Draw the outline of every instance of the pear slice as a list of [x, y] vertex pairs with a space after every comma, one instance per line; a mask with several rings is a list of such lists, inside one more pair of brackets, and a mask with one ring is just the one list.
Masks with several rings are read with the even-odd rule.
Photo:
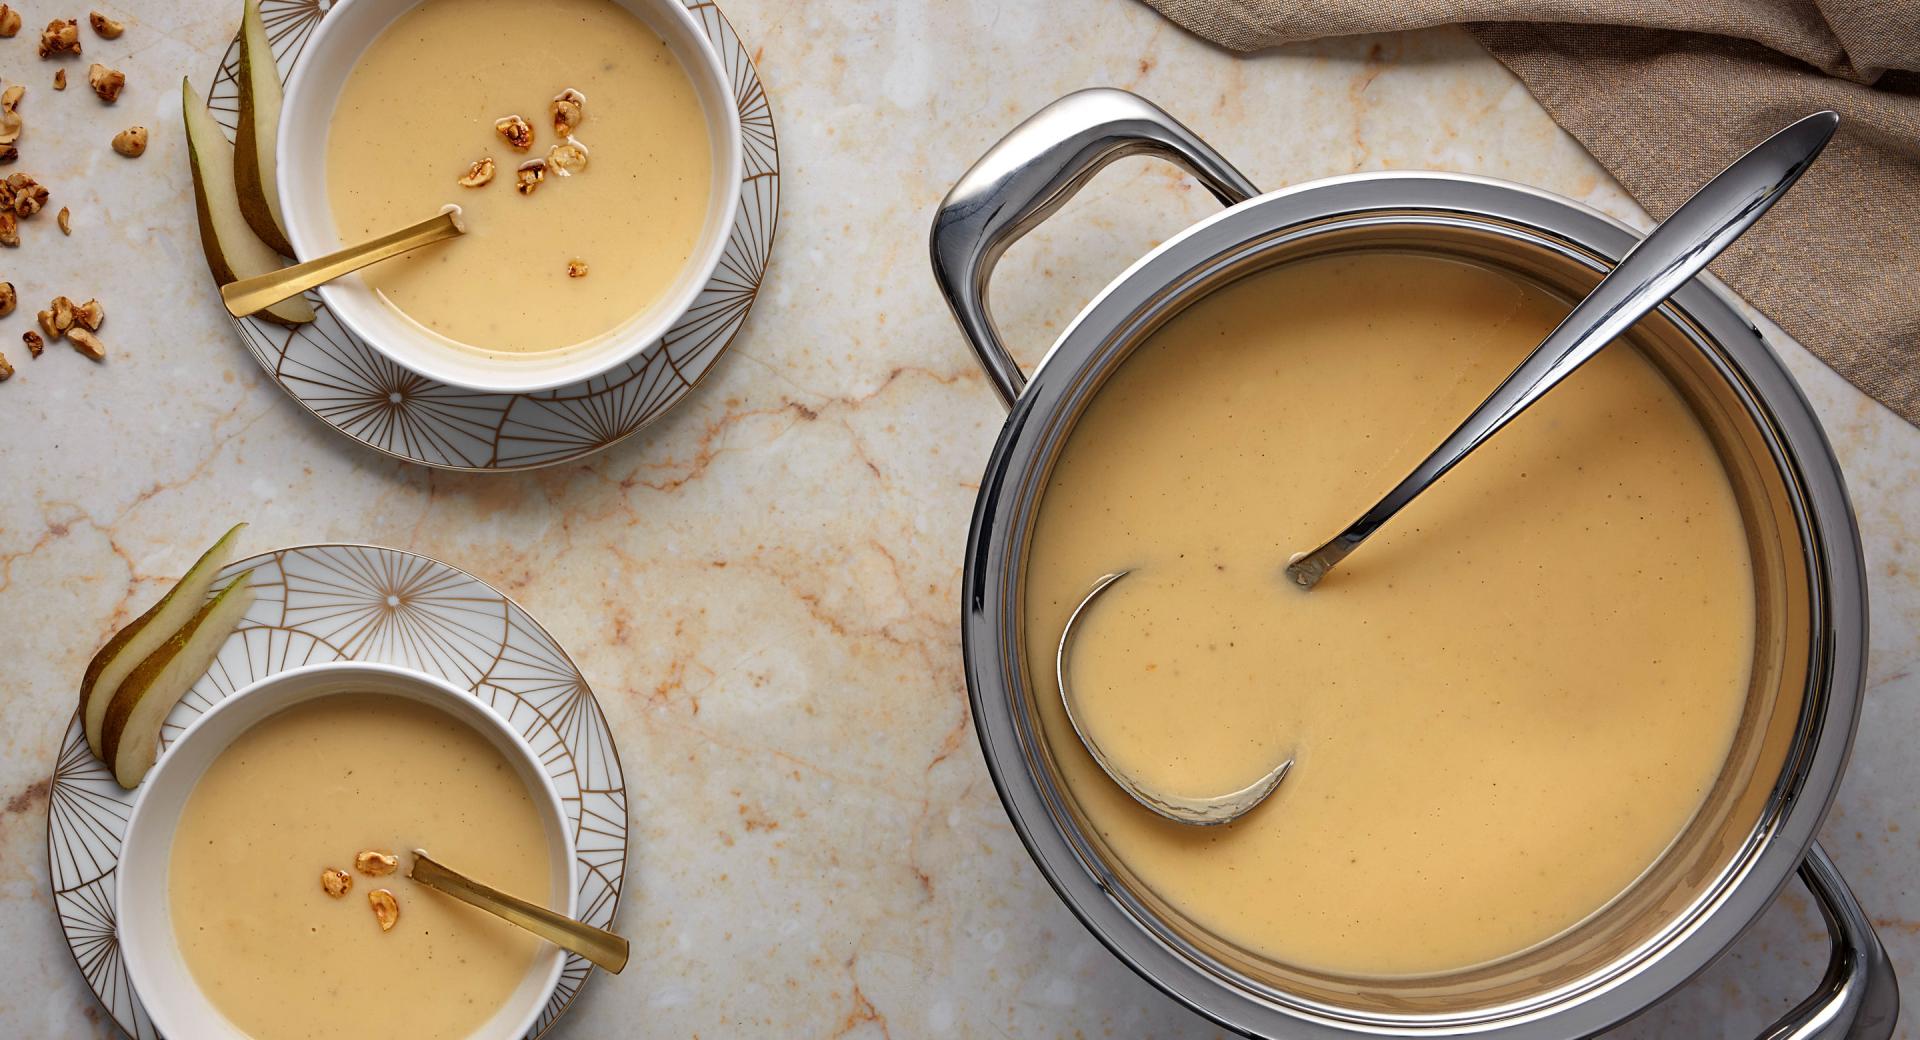
[[204, 675], [218, 652], [254, 600], [249, 571], [237, 577], [197, 611], [188, 622], [134, 668], [116, 690], [105, 714], [102, 732], [103, 758], [113, 769], [116, 781], [126, 790], [136, 788], [156, 760], [162, 722], [181, 697]]
[[282, 107], [282, 88], [275, 59], [264, 27], [257, 0], [245, 0], [237, 71], [239, 114], [235, 144], [234, 176], [240, 209], [249, 226], [264, 243], [287, 258], [295, 253], [284, 231], [276, 174], [277, 135]]
[[101, 732], [108, 705], [126, 676], [189, 620], [206, 599], [217, 572], [232, 559], [238, 535], [247, 524], [235, 524], [203, 554], [174, 586], [146, 612], [116, 633], [91, 659], [79, 688], [79, 710], [88, 744], [95, 756], [103, 758]]
[[[182, 81], [184, 121], [202, 242], [209, 268], [218, 284], [223, 285], [242, 278], [266, 273], [283, 267], [281, 257], [253, 233], [242, 212], [234, 178], [234, 148], [188, 79]], [[316, 315], [302, 296], [294, 296], [257, 313], [261, 316], [287, 326], [311, 323]]]

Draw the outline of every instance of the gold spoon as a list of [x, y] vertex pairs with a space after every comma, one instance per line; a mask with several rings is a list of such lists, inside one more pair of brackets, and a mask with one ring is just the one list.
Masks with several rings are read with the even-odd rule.
[[245, 317], [305, 291], [361, 268], [422, 246], [459, 236], [466, 231], [459, 205], [448, 205], [433, 217], [410, 226], [338, 251], [261, 275], [236, 280], [221, 287], [220, 292], [227, 309], [234, 317]]
[[502, 892], [473, 880], [433, 860], [424, 850], [414, 849], [408, 878], [508, 921], [615, 974], [623, 970], [629, 960], [629, 942], [619, 935], [567, 917], [541, 906]]

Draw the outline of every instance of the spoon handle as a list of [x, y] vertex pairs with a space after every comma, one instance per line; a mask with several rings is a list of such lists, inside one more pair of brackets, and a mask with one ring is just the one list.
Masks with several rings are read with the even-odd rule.
[[422, 246], [463, 234], [465, 230], [459, 206], [449, 205], [433, 217], [379, 237], [306, 261], [259, 275], [227, 283], [219, 289], [225, 306], [234, 317], [245, 317], [305, 291], [361, 268]]
[[1838, 125], [1838, 114], [1823, 110], [1803, 118], [1769, 137], [1708, 182], [1634, 248], [1502, 383], [1433, 452], [1371, 508], [1327, 543], [1290, 561], [1286, 569], [1289, 579], [1302, 588], [1312, 588], [1325, 573], [1461, 460], [1686, 283], [1733, 242], [1783, 196], [1820, 154]]
[[415, 849], [408, 877], [412, 880], [502, 918], [615, 974], [623, 970], [629, 960], [629, 943], [623, 937], [576, 920], [477, 882], [433, 860], [424, 851]]

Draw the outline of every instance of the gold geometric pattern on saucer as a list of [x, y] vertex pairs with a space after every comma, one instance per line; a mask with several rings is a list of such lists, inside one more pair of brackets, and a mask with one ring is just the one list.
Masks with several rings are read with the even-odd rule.
[[[345, 329], [314, 292], [307, 297], [317, 312], [316, 322], [293, 329], [251, 318], [234, 320], [246, 348], [286, 393], [330, 426], [383, 453], [432, 467], [465, 471], [513, 471], [558, 464], [599, 451], [639, 431], [689, 394], [724, 353], [742, 327], [762, 284], [776, 229], [779, 197], [778, 147], [770, 105], [748, 52], [718, 7], [704, 0], [682, 0], [714, 45], [729, 78], [740, 118], [742, 157], [739, 209], [720, 263], [683, 318], [634, 360], [586, 382], [528, 394], [494, 394], [461, 389], [432, 381], [390, 361]], [[314, 28], [331, 7], [330, 0], [260, 0], [262, 18], [284, 80], [297, 63]], [[238, 41], [228, 48], [211, 90], [208, 105], [230, 133], [238, 121]]]
[[[344, 660], [385, 662], [433, 675], [468, 690], [525, 737], [557, 787], [575, 836], [578, 903], [581, 919], [610, 928], [618, 907], [627, 857], [627, 798], [622, 767], [607, 722], [583, 676], [551, 636], [510, 599], [464, 571], [415, 554], [367, 545], [315, 545], [280, 550], [229, 565], [222, 579], [252, 568], [256, 600], [204, 676], [169, 714], [162, 727], [162, 756], [189, 723], [238, 689], [261, 678], [307, 664]], [[126, 975], [116, 935], [116, 867], [133, 793], [119, 788], [109, 769], [90, 754], [77, 716], [68, 728], [49, 787], [49, 877], [67, 943], [86, 980], [120, 1029], [137, 1040], [159, 1040]], [[569, 955], [557, 988], [527, 1040], [540, 1036], [567, 1010], [593, 968], [583, 958]]]

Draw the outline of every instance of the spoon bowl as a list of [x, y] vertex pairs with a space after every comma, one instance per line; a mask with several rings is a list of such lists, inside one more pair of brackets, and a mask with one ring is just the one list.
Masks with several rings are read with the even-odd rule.
[[1183, 797], [1153, 790], [1116, 765], [1080, 722], [1069, 678], [1069, 655], [1079, 622], [1093, 603], [1131, 571], [1121, 571], [1100, 577], [1073, 611], [1063, 629], [1056, 656], [1056, 677], [1070, 726], [1103, 772], [1139, 803], [1166, 818], [1181, 823], [1204, 826], [1225, 824], [1245, 814], [1271, 794], [1285, 777], [1295, 762], [1291, 755], [1252, 784], [1231, 793], [1202, 797]]

